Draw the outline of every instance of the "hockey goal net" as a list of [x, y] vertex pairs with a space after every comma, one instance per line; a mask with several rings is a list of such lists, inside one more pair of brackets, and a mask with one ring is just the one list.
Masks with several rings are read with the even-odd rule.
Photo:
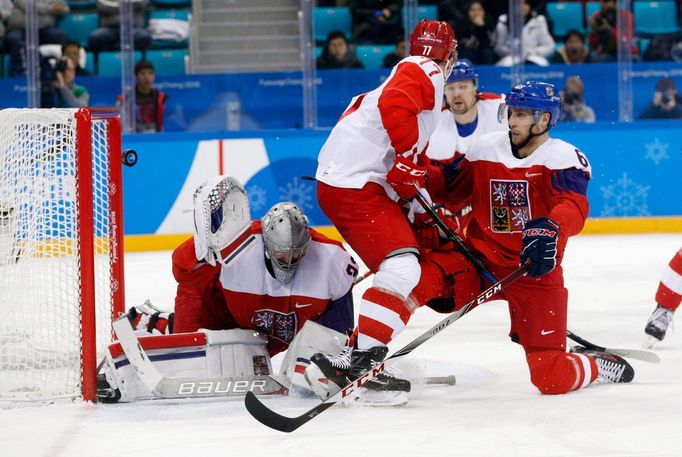
[[122, 233], [121, 138], [120, 117], [116, 109], [6, 109], [0, 111], [0, 400], [48, 400], [60, 398], [96, 399], [97, 356], [111, 339], [112, 316], [124, 310], [123, 281]]

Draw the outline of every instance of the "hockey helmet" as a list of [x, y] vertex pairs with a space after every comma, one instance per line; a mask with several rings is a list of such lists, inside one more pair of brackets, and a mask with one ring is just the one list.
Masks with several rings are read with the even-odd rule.
[[457, 60], [447, 81], [447, 85], [448, 84], [460, 81], [473, 80], [475, 85], [477, 85], [479, 76], [473, 63], [467, 59], [463, 58]]
[[222, 261], [220, 251], [226, 247], [243, 228], [250, 224], [250, 215], [249, 204], [246, 192], [242, 185], [234, 178], [227, 176], [221, 175], [210, 178], [195, 191], [193, 198], [194, 234], [195, 252], [197, 260], [205, 260], [212, 265]]
[[554, 127], [558, 121], [561, 110], [561, 100], [553, 84], [536, 81], [527, 81], [526, 83], [517, 85], [510, 91], [505, 100], [505, 104], [501, 105], [500, 113], [507, 107], [511, 108], [528, 109], [533, 110], [533, 118], [534, 122], [538, 122], [544, 112], [550, 113], [549, 127]]
[[456, 52], [457, 41], [450, 25], [446, 22], [442, 21], [422, 19], [415, 28], [410, 37], [410, 55], [415, 56], [424, 56], [436, 60], [448, 61], [456, 58]]
[[296, 270], [305, 255], [311, 239], [307, 218], [295, 204], [290, 202], [281, 202], [271, 207], [261, 220], [262, 233], [266, 257], [271, 263], [275, 277], [280, 283], [287, 284], [292, 280]]

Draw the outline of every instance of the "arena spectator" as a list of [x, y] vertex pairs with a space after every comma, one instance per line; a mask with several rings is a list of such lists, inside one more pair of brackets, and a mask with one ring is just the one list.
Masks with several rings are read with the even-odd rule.
[[662, 78], [656, 82], [656, 90], [653, 97], [652, 103], [640, 114], [639, 119], [678, 119], [682, 118], [682, 97], [678, 92], [675, 82], [672, 78]]
[[[168, 96], [160, 90], [154, 88], [155, 72], [153, 65], [149, 61], [142, 60], [136, 64], [134, 69], [136, 82], [135, 89], [136, 115], [136, 132], [141, 133], [161, 132], [163, 129], [165, 106]], [[117, 106], [121, 106], [123, 99], [122, 95], [118, 95]]]
[[589, 50], [585, 45], [584, 37], [578, 30], [574, 29], [569, 30], [564, 40], [564, 45], [555, 52], [551, 60], [552, 63], [559, 64], [576, 64], [593, 62], [593, 58], [590, 54]]
[[[89, 49], [94, 52], [98, 52], [108, 50], [116, 50], [120, 48], [120, 0], [97, 0], [97, 7], [100, 18], [100, 28], [95, 29], [89, 36]], [[152, 40], [150, 32], [144, 28], [144, 15], [147, 4], [147, 0], [129, 0], [133, 7], [133, 32], [134, 48], [140, 50], [146, 49], [150, 47]]]
[[401, 13], [403, 2], [402, 0], [349, 0], [348, 5], [352, 18], [352, 40], [354, 43], [367, 44], [392, 44], [402, 37], [404, 33]]
[[578, 76], [571, 76], [566, 79], [564, 89], [561, 93], [562, 105], [562, 111], [559, 117], [559, 121], [565, 121], [591, 123], [595, 122], [596, 117], [593, 109], [585, 103], [584, 96], [585, 89], [583, 81]]
[[[617, 27], [617, 13], [616, 0], [600, 0], [600, 9], [593, 14], [589, 19], [589, 23], [591, 31], [588, 37], [589, 44], [596, 61], [615, 61], [617, 57], [618, 30]], [[626, 21], [631, 35], [633, 34], [634, 21], [632, 13], [628, 11], [622, 11], [622, 20]], [[633, 46], [632, 50], [633, 54], [637, 54], [637, 49]]]
[[362, 62], [358, 60], [354, 52], [348, 44], [347, 40], [343, 32], [336, 30], [329, 33], [321, 55], [317, 60], [317, 69], [341, 69], [364, 68]]
[[406, 47], [404, 39], [400, 39], [396, 44], [396, 47], [394, 51], [386, 55], [383, 60], [382, 68], [392, 68], [400, 62], [403, 58], [407, 57]]
[[84, 51], [78, 42], [74, 41], [66, 41], [62, 46], [61, 52], [63, 57], [68, 57], [76, 63], [76, 76], [89, 76], [89, 72], [84, 69], [81, 65], [81, 60], [83, 60], [84, 55]]
[[[26, 15], [28, 0], [13, 0], [13, 8], [8, 20], [8, 26], [5, 38], [5, 48], [10, 55], [10, 63], [9, 76], [14, 77], [26, 75], [25, 39]], [[68, 13], [70, 7], [62, 0], [35, 0], [38, 17], [38, 36], [40, 44], [61, 44], [68, 39], [67, 34], [56, 27], [56, 19]]]
[[493, 49], [496, 39], [496, 21], [492, 17], [488, 16], [482, 2], [477, 0], [469, 3], [466, 10], [466, 17], [459, 21], [453, 21], [453, 25], [458, 41], [458, 57], [470, 60], [473, 64], [480, 65], [490, 65], [495, 63], [499, 58]]
[[[522, 12], [524, 17], [524, 23], [521, 40], [522, 54], [526, 62], [533, 64], [544, 66], [549, 64], [547, 57], [551, 55], [555, 48], [555, 43], [549, 31], [546, 19], [544, 15], [537, 14], [532, 7], [530, 0], [524, 0], [522, 8]], [[504, 14], [499, 17], [497, 25], [497, 34], [495, 46], [495, 50], [501, 58], [496, 65], [505, 66], [510, 66], [513, 64], [509, 42], [509, 19], [507, 14]]]
[[11, 14], [13, 6], [11, 0], [0, 0], [0, 49], [2, 49], [5, 35], [6, 31], [5, 25], [5, 21]]
[[55, 107], [62, 108], [78, 108], [88, 106], [89, 102], [90, 96], [86, 88], [75, 83], [77, 63], [69, 57], [62, 57], [57, 63], [55, 69], [55, 79], [53, 83], [55, 95]]

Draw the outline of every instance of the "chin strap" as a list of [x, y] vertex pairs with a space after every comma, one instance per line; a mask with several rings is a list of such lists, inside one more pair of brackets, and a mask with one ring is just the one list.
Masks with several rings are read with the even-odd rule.
[[535, 137], [541, 136], [549, 131], [550, 127], [548, 127], [542, 132], [536, 134], [532, 133], [532, 128], [537, 124], [533, 123], [531, 125], [527, 139], [517, 146], [512, 141], [511, 131], [507, 133], [509, 137], [512, 151], [513, 155], [517, 158], [523, 158], [519, 154], [519, 150], [528, 145], [531, 140]]

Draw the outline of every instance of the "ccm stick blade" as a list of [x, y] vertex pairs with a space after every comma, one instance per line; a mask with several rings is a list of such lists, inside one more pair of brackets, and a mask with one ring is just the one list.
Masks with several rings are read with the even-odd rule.
[[295, 417], [282, 416], [264, 405], [256, 396], [249, 392], [245, 395], [245, 407], [254, 418], [263, 424], [273, 429], [288, 433], [294, 431], [344, 398], [353, 395], [369, 381], [384, 371], [386, 361], [395, 358], [406, 355], [453, 323], [467, 313], [474, 305], [481, 304], [489, 300], [507, 286], [527, 274], [527, 266], [522, 266], [484, 291], [460, 309], [449, 315], [408, 344], [391, 355], [378, 366], [369, 371], [343, 388], [339, 392], [300, 415]]

